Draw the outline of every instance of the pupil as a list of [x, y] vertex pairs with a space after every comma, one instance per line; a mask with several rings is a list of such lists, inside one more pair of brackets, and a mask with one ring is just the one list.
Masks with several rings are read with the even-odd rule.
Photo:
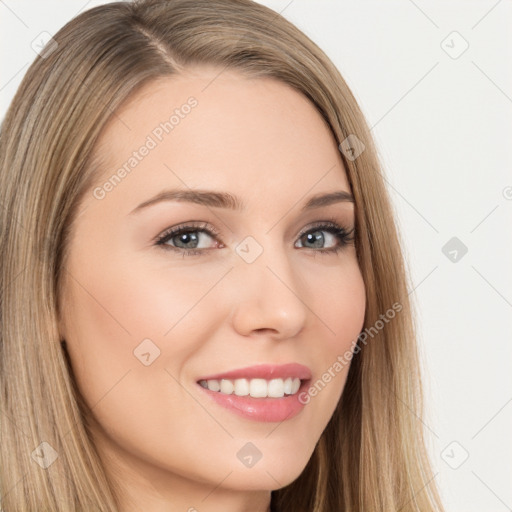
[[[324, 238], [322, 233], [321, 231], [317, 231], [318, 235], [316, 235], [312, 233], [310, 233], [307, 235], [308, 241], [313, 242], [311, 243], [316, 243], [315, 247], [320, 247], [322, 246], [323, 238]], [[318, 243], [315, 242], [320, 242]]]
[[195, 241], [196, 243], [196, 245], [194, 245], [195, 248], [197, 244], [197, 235], [195, 235], [191, 233], [185, 233], [179, 236], [179, 238], [181, 243], [186, 244], [191, 241]]

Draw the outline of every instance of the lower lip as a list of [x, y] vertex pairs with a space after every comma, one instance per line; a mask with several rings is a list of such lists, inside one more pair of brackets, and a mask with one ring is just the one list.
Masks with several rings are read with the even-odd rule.
[[300, 393], [307, 388], [308, 381], [303, 381], [299, 389], [296, 394], [277, 398], [254, 398], [250, 396], [238, 396], [234, 394], [229, 395], [207, 389], [198, 384], [199, 387], [212, 398], [215, 402], [236, 414], [255, 421], [266, 422], [281, 422], [292, 418], [301, 412], [304, 406], [298, 399]]

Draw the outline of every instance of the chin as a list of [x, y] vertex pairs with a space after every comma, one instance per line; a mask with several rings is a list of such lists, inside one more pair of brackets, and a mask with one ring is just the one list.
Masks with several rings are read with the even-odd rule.
[[225, 481], [226, 486], [235, 490], [250, 490], [257, 491], [268, 490], [268, 491], [280, 489], [290, 484], [298, 478], [306, 466], [312, 454], [294, 454], [289, 456], [281, 451], [273, 458], [268, 457], [266, 461], [262, 458], [251, 467], [244, 468], [243, 466], [235, 469]]

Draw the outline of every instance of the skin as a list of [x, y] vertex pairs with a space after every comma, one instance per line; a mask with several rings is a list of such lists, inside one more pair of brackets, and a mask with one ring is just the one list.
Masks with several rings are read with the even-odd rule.
[[[319, 113], [306, 98], [283, 83], [267, 78], [250, 79], [234, 72], [202, 67], [148, 84], [120, 109], [103, 132], [98, 150], [104, 161], [99, 187], [143, 144], [150, 133], [193, 95], [199, 104], [117, 185], [99, 200], [89, 191], [80, 206], [65, 265], [60, 332], [66, 341], [78, 387], [94, 416], [93, 437], [106, 468], [122, 489], [122, 511], [261, 512], [269, 510], [270, 492], [294, 481], [304, 469], [342, 394], [349, 366], [345, 366], [298, 415], [279, 424], [248, 420], [212, 402], [195, 382], [202, 376], [256, 364], [297, 362], [310, 367], [314, 383], [348, 349], [364, 327], [365, 289], [353, 242], [336, 253], [321, 254], [318, 250], [342, 244], [337, 237], [321, 229], [324, 239], [318, 248], [300, 233], [315, 222], [333, 220], [350, 230], [354, 225], [354, 203], [341, 202], [303, 213], [299, 209], [312, 195], [350, 189], [336, 141]], [[136, 206], [168, 188], [215, 190], [235, 194], [246, 204], [246, 212], [166, 200], [130, 215]], [[167, 228], [198, 220], [219, 231], [215, 238], [197, 230], [203, 254], [189, 256], [155, 245], [153, 240]], [[253, 263], [247, 263], [234, 249], [246, 236], [252, 236], [264, 251]], [[133, 353], [143, 339], [151, 339], [161, 354], [147, 367]], [[243, 466], [236, 454], [247, 442], [252, 442], [263, 456], [252, 468]], [[176, 235], [167, 245], [180, 246]]]

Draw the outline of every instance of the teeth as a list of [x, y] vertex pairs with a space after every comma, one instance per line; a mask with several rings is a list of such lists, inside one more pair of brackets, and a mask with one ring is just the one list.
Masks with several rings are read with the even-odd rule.
[[221, 393], [226, 394], [232, 394], [234, 390], [234, 383], [230, 380], [222, 379], [220, 383], [220, 389]]
[[293, 380], [292, 378], [287, 378], [284, 382], [284, 393], [287, 394], [292, 394], [292, 390]]
[[259, 378], [251, 379], [246, 379], [242, 378], [233, 380], [228, 379], [214, 380], [202, 380], [198, 383], [203, 387], [213, 391], [225, 394], [234, 394], [238, 396], [248, 396], [262, 398], [267, 397], [278, 398], [283, 396], [296, 394], [301, 384], [300, 378], [273, 379], [267, 380]]
[[249, 383], [247, 379], [236, 379], [234, 382], [234, 393], [238, 396], [245, 396], [249, 395], [250, 390], [249, 385]]
[[268, 382], [267, 390], [269, 398], [270, 397], [280, 397], [284, 396], [284, 381], [281, 379], [273, 379]]
[[209, 390], [214, 391], [220, 391], [220, 385], [218, 380], [210, 380], [212, 381], [207, 381], [208, 387]]

